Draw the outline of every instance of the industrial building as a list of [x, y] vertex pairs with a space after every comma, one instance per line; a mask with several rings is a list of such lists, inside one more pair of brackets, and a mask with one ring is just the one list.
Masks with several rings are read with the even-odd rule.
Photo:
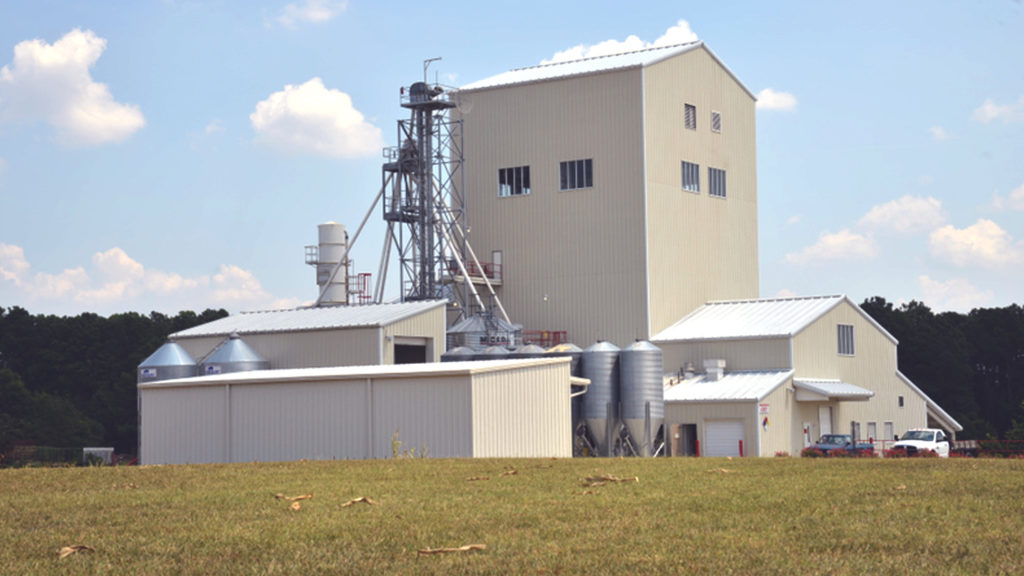
[[354, 306], [330, 306], [245, 313], [234, 315], [172, 334], [170, 338], [200, 362], [233, 334], [239, 335], [273, 369], [438, 362], [445, 347], [445, 300]]
[[675, 454], [695, 454], [701, 445], [705, 456], [770, 456], [778, 452], [797, 454], [825, 433], [849, 433], [852, 422], [859, 426], [861, 438], [887, 442], [910, 428], [931, 425], [955, 433], [963, 428], [897, 369], [897, 340], [846, 296], [818, 297], [709, 302], [651, 339], [663, 352], [666, 370], [679, 367], [665, 389], [665, 425]]
[[461, 87], [453, 115], [464, 123], [466, 214], [473, 248], [501, 272], [497, 293], [511, 317], [529, 330], [566, 331], [569, 341], [588, 343], [602, 338], [622, 345], [657, 334], [708, 300], [758, 298], [758, 263], [755, 98], [702, 41], [621, 54], [517, 69]]
[[365, 459], [398, 456], [457, 457], [570, 457], [571, 449], [569, 358], [543, 359], [250, 371], [143, 383], [139, 385], [143, 418], [141, 453], [143, 464], [277, 461], [305, 459]]
[[[381, 189], [351, 239], [339, 223], [321, 224], [319, 246], [307, 248], [306, 263], [316, 266], [319, 297], [311, 308], [235, 315], [171, 335], [172, 341], [139, 366], [142, 462], [159, 463], [390, 457], [395, 439], [429, 457], [569, 456], [574, 453], [624, 455], [767, 456], [798, 452], [821, 434], [860, 425], [860, 437], [881, 440], [932, 423], [954, 434], [961, 426], [897, 370], [897, 341], [845, 296], [758, 300], [755, 98], [702, 41], [608, 56], [517, 69], [452, 90], [418, 81], [402, 91], [401, 106], [409, 110], [410, 120], [399, 122], [399, 144], [385, 151]], [[374, 213], [388, 223], [378, 282], [371, 291], [367, 275], [350, 276], [349, 248]], [[522, 345], [523, 328], [543, 343], [577, 342], [591, 347], [561, 346], [554, 359]], [[399, 272], [399, 303], [382, 303], [391, 251]]]

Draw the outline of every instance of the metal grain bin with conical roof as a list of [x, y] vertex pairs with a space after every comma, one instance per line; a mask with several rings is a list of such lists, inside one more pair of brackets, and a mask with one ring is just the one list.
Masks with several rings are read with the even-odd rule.
[[513, 359], [519, 359], [538, 358], [542, 357], [546, 354], [546, 350], [543, 348], [534, 344], [527, 344], [512, 351], [508, 354], [508, 358]]
[[620, 384], [621, 418], [629, 433], [634, 446], [641, 456], [650, 456], [655, 437], [664, 420], [663, 363], [663, 355], [661, 349], [646, 341], [638, 341], [620, 351]]
[[205, 375], [262, 370], [270, 369], [269, 362], [262, 357], [244, 342], [236, 332], [224, 341], [202, 362], [200, 369], [201, 374]]
[[503, 360], [509, 358], [509, 350], [502, 346], [490, 346], [478, 352], [473, 357], [474, 360]]
[[164, 344], [138, 366], [137, 383], [192, 377], [196, 375], [196, 362], [183, 347], [172, 340]]
[[591, 380], [587, 393], [583, 395], [583, 417], [594, 441], [599, 455], [606, 456], [610, 455], [610, 437], [616, 430], [619, 396], [619, 348], [608, 342], [599, 341], [582, 352], [581, 361], [581, 377]]
[[457, 347], [450, 349], [441, 355], [441, 362], [453, 362], [474, 360], [476, 353], [476, 351], [469, 347], [465, 346], [457, 346]]

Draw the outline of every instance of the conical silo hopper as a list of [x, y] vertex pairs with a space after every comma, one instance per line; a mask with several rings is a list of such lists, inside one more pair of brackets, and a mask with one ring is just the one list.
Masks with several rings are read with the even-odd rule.
[[[664, 420], [663, 363], [663, 355], [661, 349], [646, 341], [638, 341], [620, 352], [620, 398], [622, 409], [621, 418], [629, 433], [634, 446], [641, 456], [651, 456], [655, 437]], [[648, 422], [647, 406], [651, 407]]]
[[591, 380], [587, 393], [583, 395], [583, 418], [590, 432], [598, 454], [602, 456], [610, 455], [609, 436], [616, 431], [619, 396], [619, 348], [608, 342], [599, 341], [583, 351], [580, 362], [582, 377]]

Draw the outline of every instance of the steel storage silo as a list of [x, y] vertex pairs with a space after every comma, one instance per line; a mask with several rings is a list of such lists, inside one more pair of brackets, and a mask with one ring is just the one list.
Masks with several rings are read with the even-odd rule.
[[580, 361], [582, 377], [591, 380], [587, 393], [583, 395], [582, 416], [587, 425], [599, 455], [606, 456], [610, 455], [612, 436], [617, 430], [617, 420], [619, 397], [619, 348], [608, 342], [599, 341], [582, 352]]
[[507, 356], [511, 359], [516, 359], [539, 358], [544, 356], [546, 352], [545, 348], [532, 344], [527, 344], [516, 349], [510, 352]]
[[195, 361], [184, 348], [175, 342], [169, 341], [164, 344], [152, 354], [139, 364], [137, 375], [137, 383], [192, 377], [196, 375], [197, 368]]
[[502, 346], [490, 346], [478, 352], [473, 357], [474, 360], [503, 360], [509, 358], [509, 353], [508, 349]]
[[469, 361], [475, 359], [476, 352], [471, 348], [464, 346], [458, 346], [447, 351], [441, 355], [441, 362], [446, 362]]
[[222, 342], [202, 363], [200, 367], [200, 374], [205, 375], [239, 372], [270, 369], [269, 362], [264, 359], [243, 341], [238, 334], [232, 334], [229, 338]]
[[629, 433], [634, 447], [641, 456], [651, 456], [655, 437], [664, 420], [663, 363], [663, 355], [661, 349], [646, 341], [638, 341], [620, 351], [620, 384], [621, 418]]

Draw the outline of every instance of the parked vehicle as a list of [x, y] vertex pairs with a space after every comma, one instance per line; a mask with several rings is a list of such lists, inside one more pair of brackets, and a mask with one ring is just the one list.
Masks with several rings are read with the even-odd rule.
[[874, 448], [873, 444], [869, 442], [858, 442], [855, 446], [852, 441], [850, 434], [825, 434], [820, 437], [817, 443], [812, 447], [826, 454], [833, 450], [839, 450], [873, 452]]
[[926, 451], [932, 451], [940, 457], [949, 457], [950, 449], [950, 443], [948, 438], [942, 430], [938, 429], [913, 429], [907, 431], [892, 447], [893, 450], [903, 450], [909, 455], [915, 455], [919, 452]]

